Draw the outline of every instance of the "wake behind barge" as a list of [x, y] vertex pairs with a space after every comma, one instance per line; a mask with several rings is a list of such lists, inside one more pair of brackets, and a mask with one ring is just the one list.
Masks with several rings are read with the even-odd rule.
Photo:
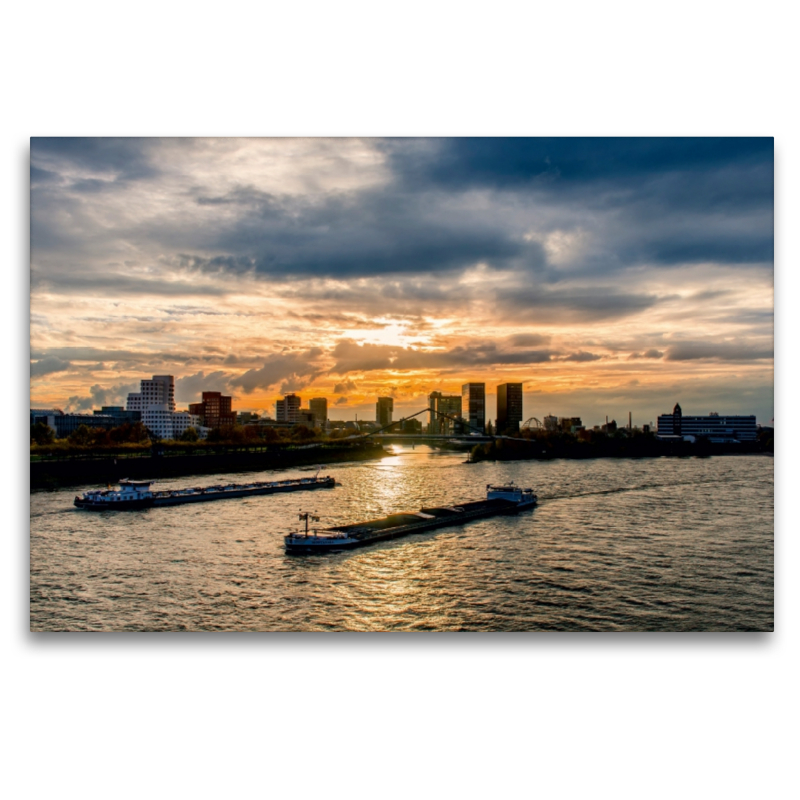
[[306, 521], [305, 531], [287, 535], [284, 540], [286, 552], [292, 554], [302, 554], [332, 552], [351, 549], [395, 538], [499, 515], [515, 514], [535, 506], [539, 500], [532, 489], [523, 489], [513, 484], [499, 486], [487, 485], [487, 500], [463, 503], [457, 506], [422, 508], [419, 512], [393, 514], [381, 519], [332, 527], [319, 531], [309, 531], [308, 524], [309, 518], [318, 519], [306, 512], [299, 516]]
[[154, 491], [150, 489], [152, 481], [122, 479], [119, 483], [120, 489], [93, 490], [85, 493], [82, 497], [76, 496], [73, 504], [80, 509], [97, 511], [112, 510], [136, 510], [154, 507], [170, 506], [232, 498], [334, 487], [335, 479], [330, 476], [322, 477], [316, 476], [307, 478], [297, 478], [278, 481], [220, 485], [174, 490]]

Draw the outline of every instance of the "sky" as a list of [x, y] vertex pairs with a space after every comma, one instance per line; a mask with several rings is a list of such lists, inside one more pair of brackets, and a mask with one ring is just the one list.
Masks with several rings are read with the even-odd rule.
[[395, 397], [395, 419], [426, 407], [430, 391], [460, 394], [463, 382], [486, 382], [488, 418], [494, 418], [497, 384], [520, 381], [524, 387], [524, 417], [579, 416], [589, 426], [611, 419], [648, 424], [680, 402], [684, 414], [753, 414], [769, 425], [773, 412], [773, 140], [769, 138], [674, 138], [192, 139], [32, 138], [31, 151], [31, 406], [81, 411], [122, 403], [152, 374], [174, 374], [178, 408], [199, 400], [204, 389], [232, 394], [234, 409], [274, 414], [274, 402], [287, 392], [328, 399], [331, 419], [374, 419], [377, 396]]

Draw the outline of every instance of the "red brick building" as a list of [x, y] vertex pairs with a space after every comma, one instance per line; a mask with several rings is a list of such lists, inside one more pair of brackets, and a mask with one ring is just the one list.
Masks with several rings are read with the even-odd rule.
[[224, 426], [233, 426], [236, 421], [236, 414], [232, 410], [232, 397], [223, 395], [219, 392], [202, 392], [202, 402], [189, 405], [189, 413], [200, 416], [202, 426], [209, 428], [218, 428]]

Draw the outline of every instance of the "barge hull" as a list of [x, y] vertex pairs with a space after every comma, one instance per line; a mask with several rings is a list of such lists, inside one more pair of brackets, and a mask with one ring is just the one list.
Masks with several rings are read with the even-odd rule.
[[99, 511], [105, 511], [109, 510], [118, 511], [129, 511], [140, 510], [153, 507], [155, 501], [151, 498], [138, 500], [122, 501], [116, 502], [112, 504], [88, 501], [76, 497], [74, 503], [76, 507], [82, 510]]
[[[338, 532], [347, 533], [357, 541], [343, 543], [330, 543], [304, 544], [299, 541], [285, 544], [287, 554], [302, 554], [327, 553], [353, 549], [418, 533], [422, 533], [436, 529], [455, 526], [478, 520], [501, 515], [512, 515], [534, 507], [535, 504], [523, 507], [507, 500], [490, 500], [474, 503], [464, 504], [464, 510], [430, 519], [422, 519], [408, 524], [376, 530], [360, 532], [356, 529], [372, 524], [380, 524], [380, 520], [352, 525], [346, 525], [330, 529], [330, 532]], [[423, 511], [439, 511], [440, 509], [423, 509]]]
[[134, 511], [157, 507], [175, 506], [194, 503], [279, 493], [310, 490], [322, 488], [334, 488], [336, 479], [330, 477], [314, 481], [280, 484], [273, 486], [263, 486], [222, 491], [203, 491], [193, 494], [182, 495], [178, 494], [174, 495], [154, 493], [151, 497], [111, 502], [94, 501], [76, 497], [73, 504], [81, 510], [98, 511]]
[[298, 484], [270, 487], [263, 487], [252, 490], [233, 490], [222, 492], [207, 492], [200, 495], [194, 495], [162, 498], [157, 496], [152, 504], [156, 507], [170, 506], [232, 498], [237, 498], [270, 494], [326, 488], [332, 488], [335, 484], [334, 478], [329, 481], [320, 481], [316, 483]]

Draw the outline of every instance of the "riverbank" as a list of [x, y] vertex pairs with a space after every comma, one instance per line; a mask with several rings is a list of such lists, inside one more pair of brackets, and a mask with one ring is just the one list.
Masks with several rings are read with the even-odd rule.
[[286, 469], [294, 467], [368, 460], [382, 457], [386, 452], [382, 444], [360, 443], [358, 445], [326, 446], [322, 448], [284, 448], [211, 452], [200, 455], [170, 454], [166, 452], [134, 457], [121, 457], [117, 455], [32, 461], [30, 465], [30, 491], [55, 489], [90, 484], [116, 483], [123, 478], [161, 480], [171, 478], [198, 475]]
[[768, 446], [760, 442], [732, 443], [714, 443], [702, 439], [695, 441], [665, 441], [652, 437], [640, 436], [629, 438], [625, 437], [615, 438], [607, 437], [593, 441], [583, 441], [568, 437], [545, 437], [534, 439], [498, 439], [485, 444], [476, 445], [470, 452], [469, 462], [567, 459], [622, 458], [649, 458], [666, 456], [679, 457], [700, 457], [726, 455], [773, 455], [771, 440]]

